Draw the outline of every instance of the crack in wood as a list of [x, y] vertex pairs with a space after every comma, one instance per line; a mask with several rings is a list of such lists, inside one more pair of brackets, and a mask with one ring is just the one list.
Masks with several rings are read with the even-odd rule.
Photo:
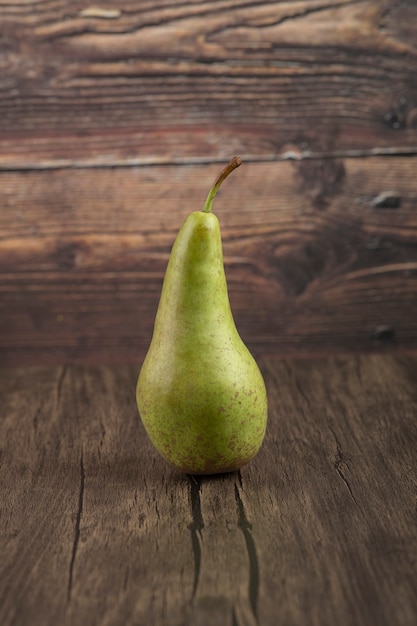
[[279, 26], [288, 21], [292, 21], [302, 19], [313, 14], [333, 9], [338, 9], [348, 7], [363, 2], [363, 0], [350, 0], [349, 2], [341, 3], [333, 2], [322, 4], [318, 6], [310, 6], [298, 12], [294, 12], [288, 15], [286, 15], [276, 20], [263, 24], [255, 24], [256, 29], [264, 29]]
[[69, 568], [69, 573], [67, 593], [67, 601], [70, 602], [72, 593], [73, 581], [73, 575], [75, 562], [80, 538], [80, 529], [84, 503], [85, 476], [85, 472], [83, 458], [83, 451], [81, 451], [80, 460], [80, 483], [77, 514], [76, 518], [74, 536], [71, 558]]
[[158, 520], [159, 522], [161, 518], [159, 510], [157, 501], [155, 499], [155, 512]]
[[123, 590], [126, 591], [128, 585], [128, 581], [130, 576], [130, 568], [128, 565], [125, 570], [125, 573], [123, 583]]
[[56, 396], [55, 398], [56, 402], [56, 406], [59, 406], [61, 398], [63, 382], [67, 371], [67, 366], [63, 365], [61, 369], [60, 367], [56, 388]]
[[[240, 492], [243, 486], [242, 478], [240, 470], [237, 471], [239, 484], [235, 483], [235, 495], [238, 512], [238, 526], [242, 533], [244, 538], [249, 562], [249, 579], [248, 592], [249, 602], [255, 622], [258, 623], [258, 606], [259, 584], [259, 564], [255, 541], [252, 532], [252, 526], [247, 517], [243, 501], [241, 497]], [[234, 611], [234, 617], [236, 620], [236, 614]]]
[[331, 429], [336, 445], [336, 453], [334, 462], [334, 466], [339, 476], [345, 484], [353, 501], [358, 508], [362, 514], [362, 510], [354, 494], [350, 484], [342, 468], [343, 464], [344, 465], [349, 468], [348, 461], [349, 460], [344, 453], [340, 442], [336, 434], [333, 429]]
[[[225, 35], [229, 32], [236, 29], [248, 29], [265, 30], [269, 28], [276, 28], [289, 21], [299, 20], [309, 16], [311, 14], [319, 13], [328, 10], [341, 8], [363, 2], [363, 0], [352, 0], [341, 4], [333, 2], [322, 4], [318, 6], [309, 6], [299, 11], [295, 11], [291, 13], [278, 18], [273, 17], [270, 21], [265, 21], [257, 20], [255, 15], [254, 20], [246, 22], [238, 22], [231, 24], [224, 24], [206, 34], [205, 41], [209, 44], [215, 41], [218, 35]], [[245, 9], [252, 8], [256, 8], [260, 3], [251, 3], [245, 5]]]
[[43, 399], [40, 403], [40, 404], [36, 410], [32, 421], [35, 434], [36, 436], [38, 432], [39, 422], [39, 418], [42, 412], [44, 406], [44, 402]]
[[200, 495], [201, 485], [201, 479], [194, 476], [190, 476], [190, 494], [192, 518], [193, 520], [189, 526], [194, 556], [194, 577], [192, 597], [194, 600], [197, 590], [200, 576], [202, 555], [202, 536], [201, 532], [204, 527], [204, 521], [202, 516]]

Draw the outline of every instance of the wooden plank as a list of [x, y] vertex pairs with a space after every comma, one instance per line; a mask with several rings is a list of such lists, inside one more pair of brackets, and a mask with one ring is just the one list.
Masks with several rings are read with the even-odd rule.
[[[254, 353], [276, 352], [282, 355], [343, 351], [417, 348], [416, 257], [416, 158], [375, 158], [274, 163], [245, 163], [221, 191], [214, 208], [221, 220], [231, 303], [240, 332]], [[149, 344], [164, 271], [177, 230], [187, 214], [202, 207], [207, 191], [219, 169], [216, 165], [187, 167], [158, 167], [3, 173], [0, 189], [0, 352], [2, 363], [139, 362]]]
[[[187, 527], [193, 521], [188, 499], [190, 481], [157, 462], [141, 428], [134, 405], [135, 373], [129, 368], [85, 370], [35, 368], [29, 371], [1, 372], [0, 381], [3, 399], [1, 429], [2, 468], [0, 489], [2, 494], [2, 556], [0, 580], [2, 600], [0, 604], [1, 623], [72, 624], [134, 624], [156, 623], [168, 612], [173, 623], [181, 623], [186, 599], [190, 597], [194, 582], [192, 545]], [[159, 594], [161, 572], [171, 580]]]
[[137, 415], [134, 392], [137, 370], [131, 367], [79, 367], [0, 370], [1, 415], [0, 426], [0, 489], [2, 504], [0, 520], [0, 620], [3, 626], [101, 624], [116, 626], [194, 624], [328, 626], [338, 623], [344, 626], [413, 626], [417, 616], [417, 598], [415, 592], [417, 545], [415, 529], [417, 360], [362, 356], [355, 358], [284, 362], [275, 358], [259, 361], [266, 380], [270, 403], [270, 417], [265, 445], [254, 461], [239, 472], [216, 477], [189, 478], [168, 467], [151, 447]]
[[[258, 606], [260, 623], [273, 623], [270, 617], [275, 610], [283, 624], [379, 624], [413, 624], [417, 615], [417, 597], [415, 593], [417, 543], [415, 531], [415, 506], [417, 430], [415, 421], [416, 401], [416, 372], [414, 362], [359, 357], [355, 359], [309, 362], [281, 365], [273, 361], [265, 362], [270, 399], [274, 411], [271, 415], [269, 437], [264, 459], [258, 458], [244, 473], [242, 497], [258, 552], [261, 572]], [[269, 497], [271, 504], [266, 515], [264, 503]]]
[[0, 65], [0, 167], [6, 169], [186, 162], [222, 159], [234, 151], [252, 159], [274, 159], [296, 153], [310, 156], [417, 152], [416, 130], [417, 120], [416, 48], [417, 8], [414, 3], [393, 3], [386, 0], [292, 0], [285, 2], [157, 2], [101, 2], [99, 11], [89, 11], [85, 1], [12, 3], [0, 2], [2, 29]]

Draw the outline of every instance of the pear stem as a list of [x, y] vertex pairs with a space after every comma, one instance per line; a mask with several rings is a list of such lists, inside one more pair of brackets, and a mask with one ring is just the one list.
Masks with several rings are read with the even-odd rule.
[[207, 197], [203, 210], [203, 212], [209, 213], [212, 209], [212, 204], [215, 196], [222, 183], [228, 176], [232, 171], [241, 165], [242, 161], [240, 157], [235, 156], [223, 169], [218, 176], [215, 181], [213, 186], [210, 191]]

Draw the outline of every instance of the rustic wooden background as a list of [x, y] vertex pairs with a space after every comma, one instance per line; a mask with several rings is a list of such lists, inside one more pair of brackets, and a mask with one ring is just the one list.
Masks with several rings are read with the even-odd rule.
[[0, 0], [0, 364], [140, 361], [148, 345], [165, 267], [174, 236], [187, 212], [201, 208], [211, 182], [223, 163], [236, 153], [246, 162], [225, 185], [215, 204], [223, 228], [225, 260], [232, 305], [240, 333], [256, 355], [272, 352], [285, 356], [317, 353], [417, 348], [417, 12], [416, 0], [289, 0], [285, 2], [233, 0], [199, 1], [152, 0], [83, 2]]

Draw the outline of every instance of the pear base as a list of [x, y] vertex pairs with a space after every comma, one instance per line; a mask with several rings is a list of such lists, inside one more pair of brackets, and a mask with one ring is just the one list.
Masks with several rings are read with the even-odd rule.
[[249, 463], [256, 455], [256, 454], [248, 458], [236, 461], [229, 464], [221, 464], [211, 461], [207, 461], [203, 470], [195, 469], [191, 466], [184, 465], [180, 465], [173, 463], [161, 454], [162, 458], [178, 471], [184, 474], [195, 476], [211, 476], [231, 473], [237, 471]]

